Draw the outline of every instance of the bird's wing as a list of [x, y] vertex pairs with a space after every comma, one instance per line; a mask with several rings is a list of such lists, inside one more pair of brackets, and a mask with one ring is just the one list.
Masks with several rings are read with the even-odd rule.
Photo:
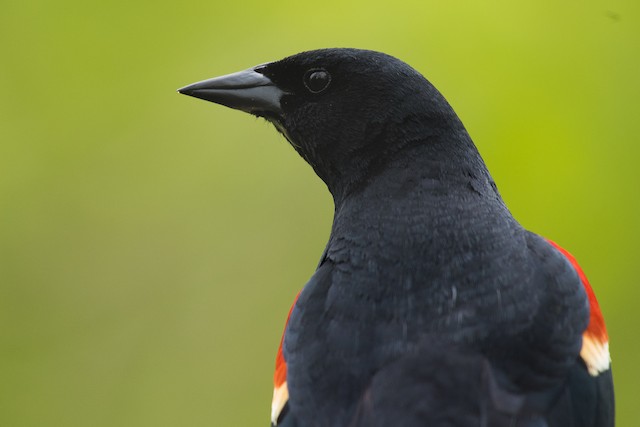
[[[548, 242], [560, 252], [571, 264], [578, 274], [586, 292], [589, 302], [590, 316], [588, 325], [582, 336], [582, 345], [579, 358], [569, 374], [566, 390], [559, 403], [550, 415], [554, 425], [568, 425], [602, 427], [613, 427], [615, 423], [615, 415], [614, 392], [609, 349], [609, 340], [602, 314], [594, 292], [585, 274], [574, 256], [554, 242], [550, 240]], [[567, 414], [571, 414], [574, 423], [569, 424], [570, 420], [566, 418]]]
[[579, 276], [582, 284], [587, 294], [589, 302], [590, 315], [589, 324], [583, 334], [583, 341], [580, 355], [587, 367], [589, 374], [595, 377], [604, 372], [610, 369], [609, 340], [604, 321], [599, 305], [594, 292], [585, 274], [580, 266], [574, 256], [554, 242], [550, 240], [547, 241], [560, 252], [571, 264]]
[[[298, 426], [298, 422], [290, 409], [289, 391], [290, 387], [287, 380], [287, 363], [293, 363], [293, 358], [298, 357], [300, 348], [315, 349], [320, 359], [325, 353], [325, 349], [320, 341], [315, 336], [300, 333], [300, 322], [304, 323], [311, 319], [321, 318], [321, 314], [324, 310], [324, 300], [314, 297], [314, 291], [325, 290], [331, 283], [331, 278], [333, 271], [333, 265], [323, 254], [317, 269], [305, 286], [296, 297], [288, 315], [276, 359], [276, 371], [274, 377], [274, 394], [272, 402], [271, 426], [292, 427]], [[310, 395], [301, 395], [299, 392], [296, 396], [296, 410], [304, 412], [307, 404], [313, 406], [314, 402]], [[304, 312], [295, 309], [302, 302], [305, 306]]]
[[288, 400], [289, 396], [287, 384], [287, 367], [282, 350], [284, 338], [284, 334], [292, 312], [299, 295], [298, 293], [289, 311], [276, 357], [275, 371], [273, 380], [274, 386], [271, 410], [271, 425], [288, 426], [295, 426], [292, 416], [287, 417], [288, 409]]

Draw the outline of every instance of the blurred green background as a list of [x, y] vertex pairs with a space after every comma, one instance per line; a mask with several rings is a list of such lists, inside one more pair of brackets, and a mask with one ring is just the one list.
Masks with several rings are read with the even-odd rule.
[[466, 124], [515, 216], [527, 227], [559, 242], [579, 258], [599, 297], [610, 331], [620, 426], [639, 425], [637, 360], [640, 353], [637, 268], [640, 236], [640, 124], [640, 1], [518, 1], [308, 2], [280, 1], [209, 2], [36, 0], [3, 0], [0, 26], [0, 426], [268, 426], [273, 361], [285, 317], [294, 296], [312, 273], [328, 236], [333, 206], [324, 186], [271, 126], [251, 116], [179, 95], [174, 90], [189, 83], [283, 57], [307, 49], [338, 46], [376, 49], [395, 55], [424, 73], [447, 97]]

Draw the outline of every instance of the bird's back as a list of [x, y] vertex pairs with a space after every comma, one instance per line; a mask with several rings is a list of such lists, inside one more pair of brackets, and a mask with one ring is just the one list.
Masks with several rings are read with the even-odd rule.
[[[502, 202], [487, 174], [480, 177], [462, 173], [443, 181], [443, 174], [434, 180], [433, 169], [408, 168], [403, 160], [392, 178], [393, 164], [375, 179], [382, 181], [378, 190], [372, 181], [362, 192], [352, 195], [337, 208], [331, 237], [319, 269], [300, 295], [287, 330], [284, 347], [293, 410], [298, 409], [320, 425], [346, 425], [375, 375], [420, 348], [443, 345], [463, 346], [475, 353], [478, 359], [498, 370], [519, 393], [556, 388], [579, 352], [581, 334], [588, 320], [587, 300], [578, 276], [566, 259], [543, 239], [523, 229], [512, 217]], [[436, 353], [424, 355], [435, 359], [447, 357]], [[417, 174], [407, 176], [407, 169]]]

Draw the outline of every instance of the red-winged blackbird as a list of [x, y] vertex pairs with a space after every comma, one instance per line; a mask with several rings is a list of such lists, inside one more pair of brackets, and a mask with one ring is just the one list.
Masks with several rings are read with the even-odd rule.
[[606, 427], [614, 425], [614, 406], [607, 333], [594, 294], [575, 259], [557, 245], [524, 229], [510, 214], [465, 127], [440, 93], [420, 74], [401, 61], [381, 53], [352, 49], [328, 49], [306, 52], [233, 74], [204, 81], [180, 89], [181, 93], [239, 109], [270, 120], [327, 185], [336, 203], [331, 236], [315, 273], [302, 290], [291, 311], [277, 360], [271, 424], [305, 427], [426, 426], [509, 426]]

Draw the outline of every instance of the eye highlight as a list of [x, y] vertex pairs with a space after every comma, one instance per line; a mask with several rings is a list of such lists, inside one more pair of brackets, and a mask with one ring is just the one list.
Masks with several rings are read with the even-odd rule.
[[322, 69], [309, 69], [305, 74], [303, 80], [305, 87], [312, 93], [319, 93], [325, 90], [329, 85], [331, 81], [331, 76], [326, 70]]

